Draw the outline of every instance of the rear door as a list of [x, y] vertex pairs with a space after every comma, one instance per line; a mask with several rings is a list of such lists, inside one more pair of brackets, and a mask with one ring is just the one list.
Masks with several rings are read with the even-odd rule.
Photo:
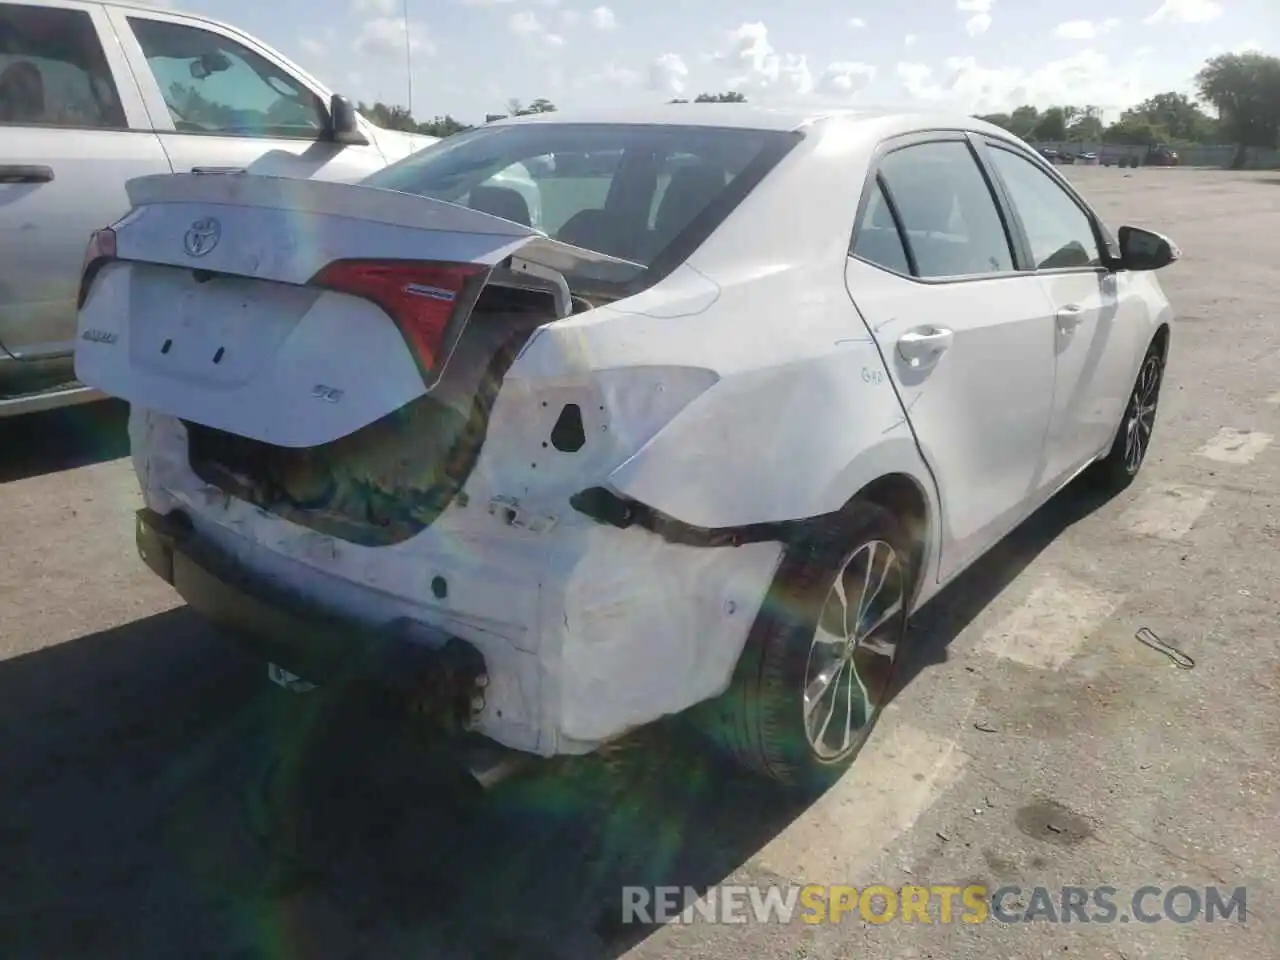
[[100, 5], [64, 0], [39, 3], [0, 3], [0, 353], [31, 358], [69, 354], [76, 324], [76, 296], [81, 264], [90, 232], [123, 216], [129, 207], [125, 184], [131, 177], [170, 171], [165, 153], [150, 129], [148, 117], [118, 45], [100, 40], [112, 36], [106, 12]]
[[1042, 453], [1054, 399], [1053, 331], [1048, 301], [1036, 278], [1018, 272], [1013, 239], [975, 152], [964, 134], [939, 134], [893, 142], [878, 161], [861, 207], [845, 276], [850, 293], [876, 340], [922, 452], [938, 486], [942, 512], [941, 579], [946, 580], [991, 545], [1027, 514], [1044, 486]]
[[1027, 247], [1029, 265], [1050, 300], [1054, 313], [1053, 333], [1056, 362], [1056, 396], [1046, 449], [1047, 479], [1057, 485], [1084, 466], [1110, 443], [1131, 389], [1134, 366], [1143, 351], [1149, 330], [1143, 299], [1132, 291], [1129, 277], [1104, 268], [1100, 235], [1091, 212], [1047, 171], [1016, 147], [989, 140], [985, 148], [993, 170], [1002, 184]]
[[263, 175], [357, 181], [387, 164], [372, 135], [367, 145], [343, 145], [323, 139], [328, 123], [328, 92], [270, 49], [229, 28], [176, 14], [129, 8], [111, 8], [110, 13], [124, 49], [141, 83], [152, 123], [177, 173], [212, 167], [242, 168]]

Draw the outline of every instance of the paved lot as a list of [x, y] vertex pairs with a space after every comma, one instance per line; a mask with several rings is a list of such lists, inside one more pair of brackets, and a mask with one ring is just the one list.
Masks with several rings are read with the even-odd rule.
[[[912, 676], [852, 774], [814, 806], [801, 810], [655, 734], [655, 748], [581, 763], [503, 788], [469, 818], [448, 810], [397, 732], [357, 705], [324, 706], [322, 722], [307, 724], [296, 701], [272, 695], [258, 667], [233, 657], [133, 556], [130, 519], [137, 499], [123, 445], [123, 412], [109, 404], [0, 427], [0, 530], [0, 955], [9, 958], [498, 958], [823, 958], [1280, 957], [1275, 908], [1280, 865], [1280, 638], [1275, 617], [1280, 581], [1280, 339], [1275, 301], [1280, 293], [1280, 176], [1175, 170], [1080, 169], [1071, 173], [1109, 219], [1168, 230], [1186, 253], [1163, 281], [1179, 312], [1153, 455], [1133, 490], [1103, 505], [1068, 491], [943, 595], [918, 621]], [[621, 884], [706, 885], [722, 881], [1017, 886], [1021, 888], [1112, 885], [1122, 915], [1138, 886], [1247, 886], [1248, 923], [890, 924], [623, 927], [618, 921]], [[255, 773], [274, 747], [300, 762], [276, 782], [304, 872], [281, 877], [251, 827], [264, 822]], [[1196, 659], [1183, 671], [1133, 637], [1145, 625]]]

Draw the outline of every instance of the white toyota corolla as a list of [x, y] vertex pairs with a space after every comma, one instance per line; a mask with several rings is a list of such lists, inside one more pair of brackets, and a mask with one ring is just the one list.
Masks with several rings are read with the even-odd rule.
[[[685, 710], [747, 766], [792, 785], [822, 784], [841, 773], [862, 747], [889, 687], [908, 616], [1086, 468], [1116, 488], [1135, 477], [1149, 444], [1170, 336], [1171, 310], [1153, 273], [1179, 256], [1170, 240], [1135, 226], [1112, 234], [1069, 183], [1024, 143], [971, 117], [855, 112], [816, 115], [736, 105], [673, 105], [636, 112], [539, 116], [492, 124], [445, 140], [355, 185], [225, 174], [145, 177], [130, 183], [131, 213], [93, 238], [86, 260], [76, 370], [85, 383], [131, 402], [132, 453], [147, 505], [136, 521], [141, 556], [195, 608], [257, 651], [286, 686], [366, 678], [389, 685], [446, 727], [493, 747], [539, 756], [590, 752], [636, 727]], [[528, 199], [501, 179], [517, 164], [535, 172], [542, 229], [532, 228]]]

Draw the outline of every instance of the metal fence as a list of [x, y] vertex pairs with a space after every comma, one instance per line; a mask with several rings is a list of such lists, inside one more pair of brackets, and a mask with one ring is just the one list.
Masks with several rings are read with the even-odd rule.
[[[1097, 153], [1101, 163], [1117, 163], [1121, 157], [1143, 158], [1147, 151], [1147, 147], [1105, 144], [1095, 141], [1076, 141], [1072, 142], [1045, 142], [1033, 144], [1039, 148], [1051, 148], [1077, 156], [1083, 153]], [[1181, 166], [1229, 168], [1235, 158], [1236, 146], [1229, 145], [1196, 145], [1176, 148]], [[1247, 148], [1245, 169], [1280, 169], [1280, 150], [1265, 148]]]

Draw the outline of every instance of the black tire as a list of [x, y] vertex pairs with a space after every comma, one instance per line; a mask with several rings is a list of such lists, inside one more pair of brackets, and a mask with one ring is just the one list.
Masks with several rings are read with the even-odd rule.
[[[914, 544], [901, 523], [888, 511], [872, 502], [851, 503], [834, 529], [808, 542], [788, 547], [749, 635], [729, 690], [694, 710], [702, 728], [743, 768], [799, 790], [818, 792], [832, 784], [855, 760], [892, 692], [902, 654], [907, 608], [914, 583]], [[870, 565], [877, 579], [883, 571], [882, 590], [864, 612], [863, 621], [882, 621], [855, 645], [817, 642], [820, 623], [833, 630], [839, 596], [834, 590], [838, 577], [845, 586], [846, 607], [855, 602], [848, 589]], [[806, 713], [816, 722], [827, 702], [820, 696], [813, 711], [805, 710], [805, 691], [813, 686], [814, 656], [835, 657], [828, 672], [831, 703], [825, 745], [832, 748], [830, 726], [835, 723], [840, 747], [820, 754], [806, 732]], [[861, 726], [851, 732], [855, 709], [862, 717]], [[846, 705], [842, 713], [837, 705], [842, 694]], [[856, 695], [861, 709], [849, 706]]]
[[1149, 346], [1128, 399], [1117, 434], [1107, 455], [1095, 463], [1091, 469], [1092, 479], [1103, 488], [1115, 492], [1122, 491], [1134, 481], [1149, 451], [1158, 410], [1159, 394], [1164, 374], [1166, 350], [1158, 338]]

